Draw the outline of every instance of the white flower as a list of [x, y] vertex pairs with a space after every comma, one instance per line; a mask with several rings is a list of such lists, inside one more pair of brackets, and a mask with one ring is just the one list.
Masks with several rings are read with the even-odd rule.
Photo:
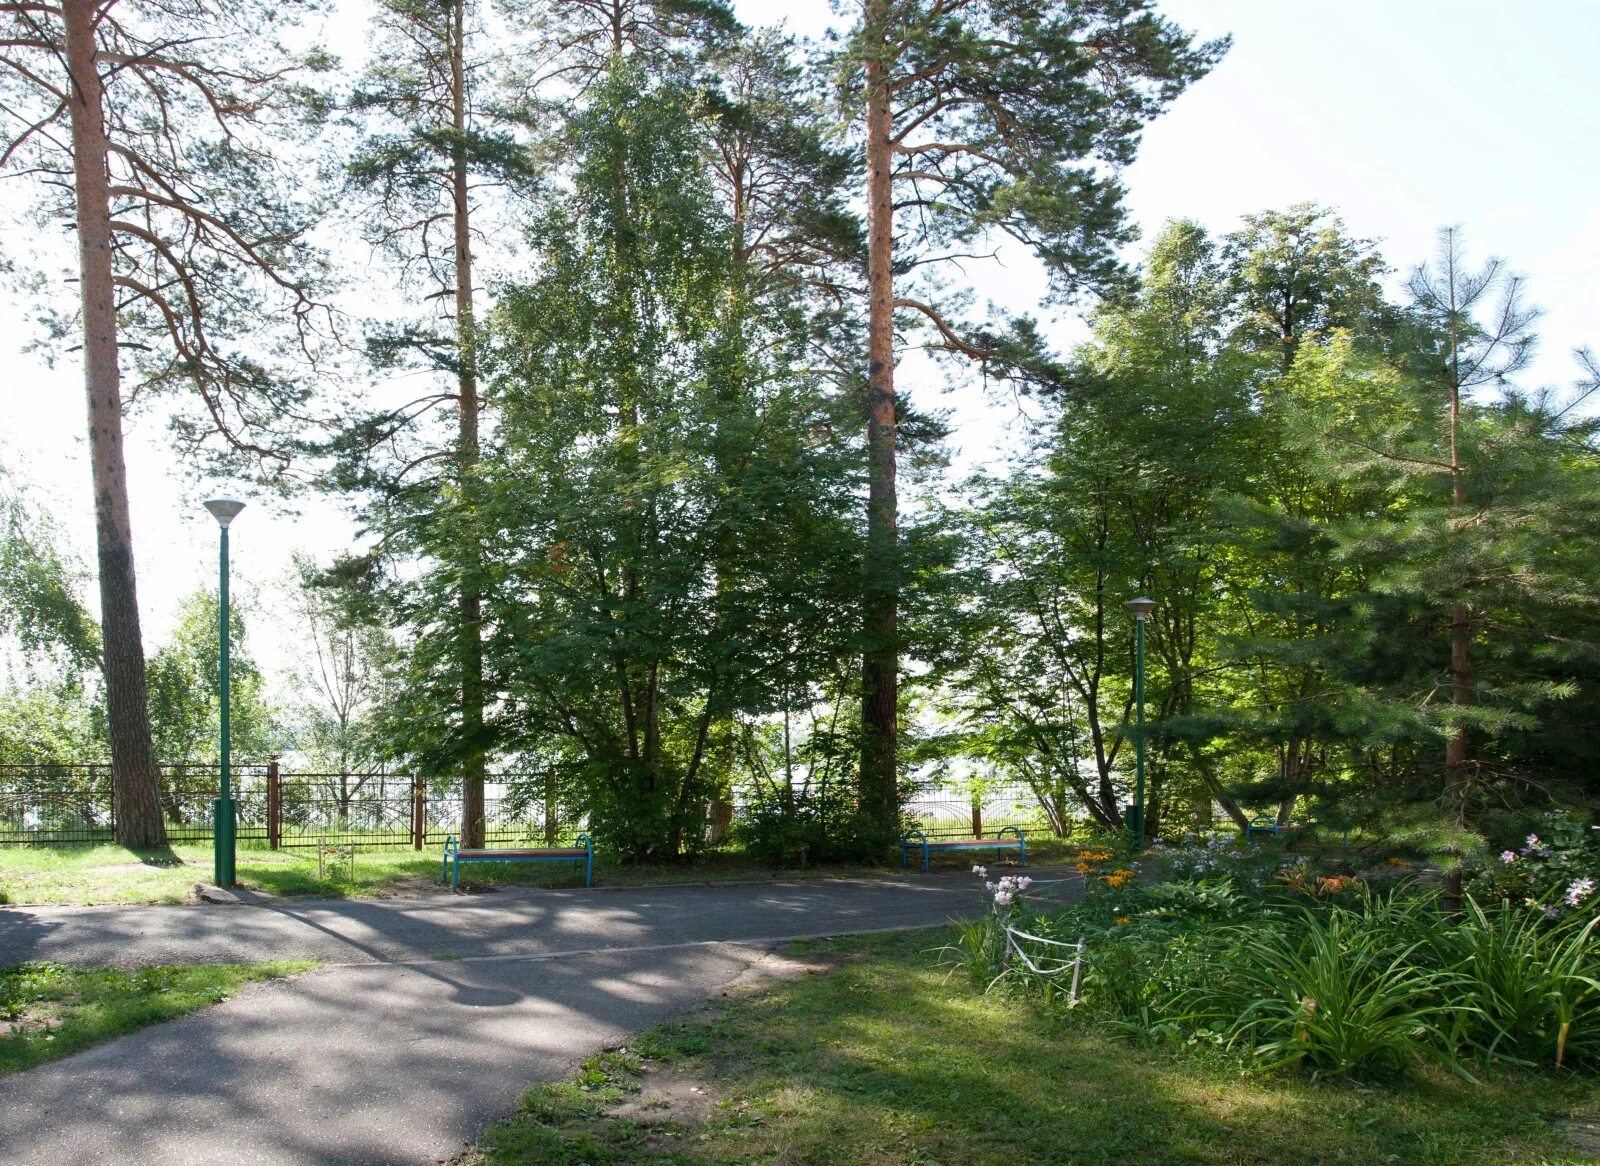
[[997, 906], [1008, 906], [1011, 902], [1013, 897], [1012, 893], [1006, 890], [996, 890], [994, 899]]
[[1500, 858], [1503, 863], [1508, 865], [1516, 862], [1517, 856], [1512, 850], [1507, 850], [1501, 853]]
[[985, 886], [986, 890], [993, 892], [999, 889], [999, 886], [995, 883], [986, 881]]
[[1017, 880], [1016, 884], [1019, 890], [1025, 889], [1031, 885], [1033, 881], [1031, 877], [1023, 876]]
[[974, 865], [972, 868], [972, 873], [980, 877], [985, 877], [987, 873], [986, 867], [979, 865]]
[[1524, 853], [1529, 852], [1537, 848], [1540, 844], [1539, 836], [1535, 833], [1527, 836]]
[[1585, 877], [1577, 880], [1569, 885], [1565, 900], [1568, 905], [1575, 908], [1595, 890], [1596, 883], [1593, 879]]

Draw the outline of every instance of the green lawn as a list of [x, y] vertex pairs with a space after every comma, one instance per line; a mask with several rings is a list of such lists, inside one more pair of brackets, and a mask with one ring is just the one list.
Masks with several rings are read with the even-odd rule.
[[927, 950], [947, 938], [939, 932], [797, 944], [798, 956], [832, 968], [743, 998], [723, 1000], [588, 1063], [575, 1081], [533, 1089], [518, 1117], [490, 1128], [462, 1162], [495, 1166], [643, 1164], [981, 1166], [1232, 1164], [1275, 1166], [1405, 1163], [1432, 1166], [1549, 1166], [1596, 1162], [1572, 1138], [1600, 1108], [1600, 1086], [1571, 1076], [1498, 1073], [1480, 1087], [1432, 1070], [1387, 1083], [1316, 1082], [1294, 1075], [1253, 1078], [1222, 1058], [1151, 1049], [1049, 1019], [1025, 1000], [977, 995], [964, 978], [946, 978]]
[[[195, 884], [212, 882], [212, 857], [209, 845], [178, 845], [159, 852], [134, 851], [113, 845], [0, 847], [0, 903], [35, 904], [182, 903], [191, 897]], [[359, 850], [352, 880], [344, 870], [318, 873], [315, 850], [238, 850], [237, 877], [244, 888], [276, 894], [330, 897], [372, 897], [439, 892], [440, 848], [419, 852], [407, 848]], [[756, 864], [736, 854], [722, 854], [684, 863], [616, 866], [596, 858], [596, 885], [624, 886], [752, 879], [843, 876], [884, 873], [881, 866], [830, 866], [775, 869]], [[464, 865], [461, 877], [464, 889], [495, 885], [526, 886], [580, 886], [583, 872], [578, 864], [540, 863]], [[1030, 857], [1039, 863], [1066, 854], [1065, 845], [1048, 842], [1037, 848], [1030, 842]], [[966, 868], [972, 859], [959, 853], [940, 857], [940, 868]]]
[[79, 969], [41, 962], [0, 968], [0, 1075], [24, 1070], [155, 1023], [171, 1019], [224, 1000], [246, 983], [300, 972], [314, 964], [279, 962], [254, 965], [173, 965], [131, 969]]

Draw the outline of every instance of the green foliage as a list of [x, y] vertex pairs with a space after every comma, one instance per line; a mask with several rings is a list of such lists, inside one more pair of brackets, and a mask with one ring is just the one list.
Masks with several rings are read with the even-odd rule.
[[[503, 418], [483, 473], [482, 522], [502, 533], [489, 553], [498, 631], [487, 646], [508, 702], [500, 727], [503, 744], [551, 760], [567, 773], [600, 844], [636, 857], [669, 855], [705, 845], [710, 804], [727, 784], [736, 719], [810, 706], [816, 683], [833, 675], [854, 634], [841, 623], [855, 572], [854, 458], [844, 447], [839, 403], [812, 376], [794, 372], [808, 340], [799, 314], [751, 310], [727, 245], [729, 225], [710, 201], [689, 95], [620, 66], [595, 93], [595, 107], [573, 120], [574, 185], [536, 227], [541, 279], [507, 290], [489, 331], [490, 398]], [[447, 658], [424, 636], [412, 661], [445, 681]]]
[[770, 790], [756, 787], [754, 799], [745, 803], [734, 831], [734, 839], [753, 859], [774, 865], [852, 861], [877, 857], [871, 824], [862, 819], [852, 791], [834, 786], [815, 790]]
[[72, 766], [103, 759], [106, 747], [102, 708], [77, 681], [68, 680], [22, 688], [10, 687], [0, 688], [0, 763]]
[[1475, 872], [1471, 884], [1474, 894], [1486, 903], [1506, 902], [1538, 906], [1555, 916], [1592, 909], [1597, 902], [1596, 891], [1600, 889], [1600, 833], [1592, 828], [1587, 819], [1571, 813], [1556, 811], [1545, 816], [1517, 849], [1504, 849], [1496, 859], [1487, 859]]
[[[218, 605], [214, 592], [202, 587], [185, 599], [170, 641], [149, 657], [147, 676], [152, 739], [158, 758], [175, 762], [204, 760], [214, 757], [220, 716], [220, 691]], [[265, 693], [264, 679], [244, 648], [246, 605], [235, 598], [230, 604], [230, 721], [233, 756], [243, 761], [258, 760], [281, 749], [281, 735]]]
[[62, 537], [48, 514], [29, 504], [22, 494], [12, 488], [8, 475], [0, 469], [0, 637], [14, 639], [26, 657], [51, 657], [78, 671], [95, 668], [99, 663], [100, 641], [98, 625], [79, 597], [85, 574], [59, 546]]
[[1439, 928], [1430, 938], [1438, 965], [1459, 969], [1461, 979], [1451, 990], [1453, 1038], [1481, 1059], [1517, 1060], [1528, 1065], [1594, 1069], [1600, 1065], [1600, 963], [1594, 932], [1599, 922], [1592, 912], [1570, 914], [1553, 927], [1542, 913], [1505, 900], [1491, 907], [1469, 900], [1466, 919], [1456, 927]]
[[[1545, 1068], [1592, 1066], [1600, 1021], [1600, 953], [1594, 915], [1574, 914], [1553, 923], [1542, 911], [1507, 902], [1488, 907], [1469, 901], [1464, 916], [1448, 919], [1430, 895], [1333, 892], [1327, 879], [1306, 894], [1289, 885], [1254, 890], [1225, 878], [1159, 883], [1120, 896], [1125, 915], [1113, 921], [1092, 905], [1028, 923], [1035, 933], [1089, 939], [1080, 1014], [1156, 1040], [1228, 1050], [1263, 1068], [1297, 1067], [1337, 1075], [1394, 1074], [1430, 1058], [1466, 1076], [1464, 1065], [1511, 1061]], [[1038, 990], [1035, 977], [1009, 971], [1002, 978], [1026, 990]]]

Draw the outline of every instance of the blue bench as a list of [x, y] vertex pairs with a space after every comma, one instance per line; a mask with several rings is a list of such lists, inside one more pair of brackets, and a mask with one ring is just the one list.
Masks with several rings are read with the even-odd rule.
[[445, 840], [441, 876], [442, 883], [448, 875], [452, 889], [459, 889], [459, 868], [462, 863], [496, 861], [500, 862], [551, 861], [582, 862], [585, 867], [585, 886], [592, 885], [593, 848], [588, 834], [580, 834], [577, 839], [580, 846], [569, 848], [549, 848], [461, 849], [454, 835]]
[[[1280, 827], [1275, 817], [1267, 815], [1258, 815], [1247, 823], [1244, 834], [1246, 841], [1252, 840], [1255, 834], [1269, 834], [1275, 837], [1285, 837], [1289, 839], [1296, 839], [1302, 836], [1316, 837], [1318, 828], [1316, 823], [1308, 823], [1300, 826]], [[1350, 827], [1346, 826], [1341, 829], [1341, 846], [1345, 849], [1349, 848]]]
[[[908, 865], [908, 853], [913, 848], [920, 847], [922, 854], [922, 870], [931, 870], [930, 861], [932, 852], [960, 850], [990, 850], [1015, 847], [1018, 851], [1019, 865], [1026, 866], [1026, 842], [1024, 832], [1016, 827], [1003, 827], [992, 838], [948, 839], [929, 840], [924, 832], [919, 829], [907, 830], [900, 840], [902, 867]], [[1015, 839], [1008, 839], [1004, 836], [1008, 834], [1015, 834]]]

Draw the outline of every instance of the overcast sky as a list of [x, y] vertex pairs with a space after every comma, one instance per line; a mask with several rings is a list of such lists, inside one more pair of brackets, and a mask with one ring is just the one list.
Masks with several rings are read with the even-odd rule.
[[[1431, 254], [1439, 226], [1461, 224], [1472, 256], [1500, 255], [1529, 279], [1530, 299], [1546, 307], [1542, 354], [1528, 381], [1564, 385], [1573, 380], [1572, 347], [1600, 341], [1600, 111], [1591, 93], [1594, 62], [1600, 61], [1600, 4], [1590, 0], [1293, 0], [1165, 0], [1163, 12], [1206, 37], [1232, 33], [1235, 46], [1222, 63], [1148, 130], [1138, 162], [1126, 173], [1130, 210], [1149, 238], [1170, 217], [1192, 217], [1217, 234], [1232, 229], [1243, 214], [1309, 200], [1338, 208], [1355, 234], [1379, 239], [1398, 276]], [[39, 486], [85, 561], [92, 562], [93, 532], [80, 369], [67, 364], [50, 371], [26, 354], [25, 305], [8, 302], [0, 314], [0, 460]], [[135, 541], [147, 648], [162, 642], [182, 596], [215, 575], [215, 526], [197, 501], [220, 489], [173, 460], [157, 418], [144, 418], [130, 428], [129, 457]], [[296, 549], [325, 556], [349, 539], [349, 526], [334, 507], [320, 504], [293, 518], [257, 504], [233, 528], [236, 577], [249, 582], [280, 579]], [[980, 464], [996, 447], [1008, 413], [967, 390], [942, 401], [955, 412], [959, 464]], [[826, 0], [734, 0], [747, 23], [787, 22], [800, 35], [819, 35], [832, 19]], [[1006, 267], [971, 273], [979, 296], [1024, 310], [1043, 284], [1023, 257], [1001, 254]], [[331, 46], [350, 57], [360, 50], [348, 39], [361, 22], [355, 4], [346, 1], [330, 29]], [[281, 662], [293, 638], [258, 621], [252, 633], [257, 654]], [[1061, 318], [1053, 326], [1064, 339], [1080, 334], [1081, 322]]]

